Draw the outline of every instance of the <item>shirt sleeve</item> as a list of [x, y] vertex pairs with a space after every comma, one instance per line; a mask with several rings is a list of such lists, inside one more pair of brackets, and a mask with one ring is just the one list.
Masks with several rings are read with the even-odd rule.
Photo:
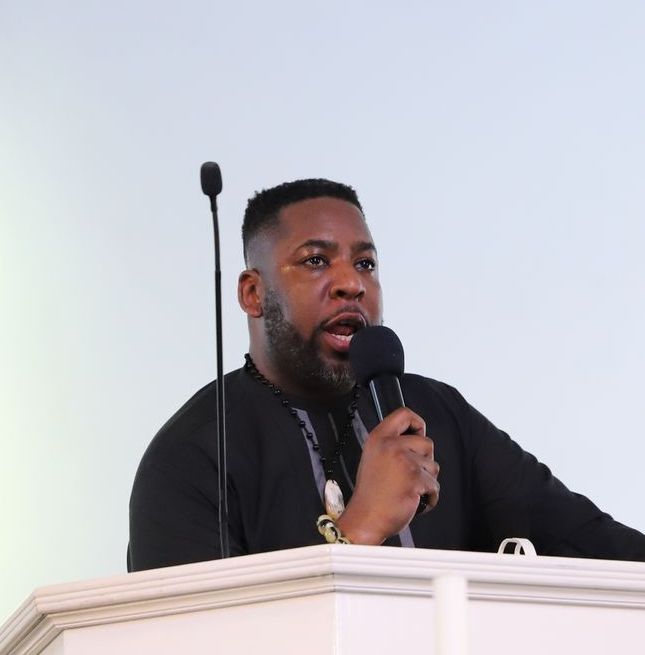
[[615, 521], [584, 496], [571, 491], [531, 454], [525, 451], [506, 434], [497, 428], [485, 417], [460, 397], [466, 415], [468, 451], [472, 459], [472, 483], [474, 513], [481, 546], [495, 551], [505, 537], [525, 537], [531, 540], [540, 555], [587, 557], [607, 559], [645, 560], [645, 535]]
[[[188, 446], [177, 453], [181, 460], [171, 463], [146, 452], [136, 476], [130, 501], [130, 539], [128, 551], [128, 571], [134, 571], [221, 558], [218, 512], [217, 475], [208, 458]], [[233, 490], [229, 488], [229, 543], [231, 556], [244, 554], [246, 550], [237, 530], [237, 513]]]

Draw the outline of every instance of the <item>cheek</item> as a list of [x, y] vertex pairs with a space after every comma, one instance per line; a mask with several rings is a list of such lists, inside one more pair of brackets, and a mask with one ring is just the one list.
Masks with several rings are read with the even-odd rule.
[[286, 298], [285, 315], [287, 319], [303, 336], [308, 337], [314, 332], [320, 321], [321, 302], [318, 295], [311, 285], [303, 286], [294, 285]]
[[378, 313], [379, 319], [382, 312], [382, 292], [380, 284], [377, 278], [368, 286], [367, 297], [367, 302], [374, 312]]

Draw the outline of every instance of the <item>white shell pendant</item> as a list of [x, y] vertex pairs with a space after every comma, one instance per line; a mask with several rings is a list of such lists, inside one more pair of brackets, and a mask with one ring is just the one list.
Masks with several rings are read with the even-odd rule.
[[341, 489], [335, 480], [331, 479], [326, 481], [324, 492], [325, 513], [335, 521], [339, 518], [345, 509], [345, 505], [343, 495]]

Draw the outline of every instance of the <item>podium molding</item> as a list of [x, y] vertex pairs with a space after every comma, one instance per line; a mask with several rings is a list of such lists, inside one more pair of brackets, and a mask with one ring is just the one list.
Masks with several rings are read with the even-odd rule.
[[[321, 545], [310, 547], [165, 568], [36, 589], [0, 629], [0, 655], [26, 655], [67, 653], [60, 637], [70, 631], [97, 626], [119, 626], [136, 622], [221, 611], [225, 608], [247, 608], [272, 603], [278, 608], [283, 601], [336, 596], [346, 598], [360, 615], [360, 599], [377, 598], [390, 607], [404, 598], [424, 602], [428, 613], [435, 591], [435, 581], [442, 576], [457, 576], [466, 579], [469, 608], [516, 605], [592, 608], [604, 613], [614, 610], [636, 612], [642, 628], [640, 634], [641, 644], [645, 633], [645, 563], [447, 551], [344, 545]], [[375, 626], [376, 633], [385, 626]]]

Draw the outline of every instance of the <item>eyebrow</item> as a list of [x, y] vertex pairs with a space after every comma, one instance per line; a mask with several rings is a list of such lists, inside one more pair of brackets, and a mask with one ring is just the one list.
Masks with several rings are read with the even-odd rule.
[[[297, 250], [304, 248], [318, 248], [324, 250], [338, 250], [338, 243], [334, 241], [322, 239], [308, 239], [299, 245], [296, 249]], [[352, 253], [355, 253], [370, 250], [376, 253], [377, 249], [373, 243], [369, 241], [359, 241], [351, 244]]]

